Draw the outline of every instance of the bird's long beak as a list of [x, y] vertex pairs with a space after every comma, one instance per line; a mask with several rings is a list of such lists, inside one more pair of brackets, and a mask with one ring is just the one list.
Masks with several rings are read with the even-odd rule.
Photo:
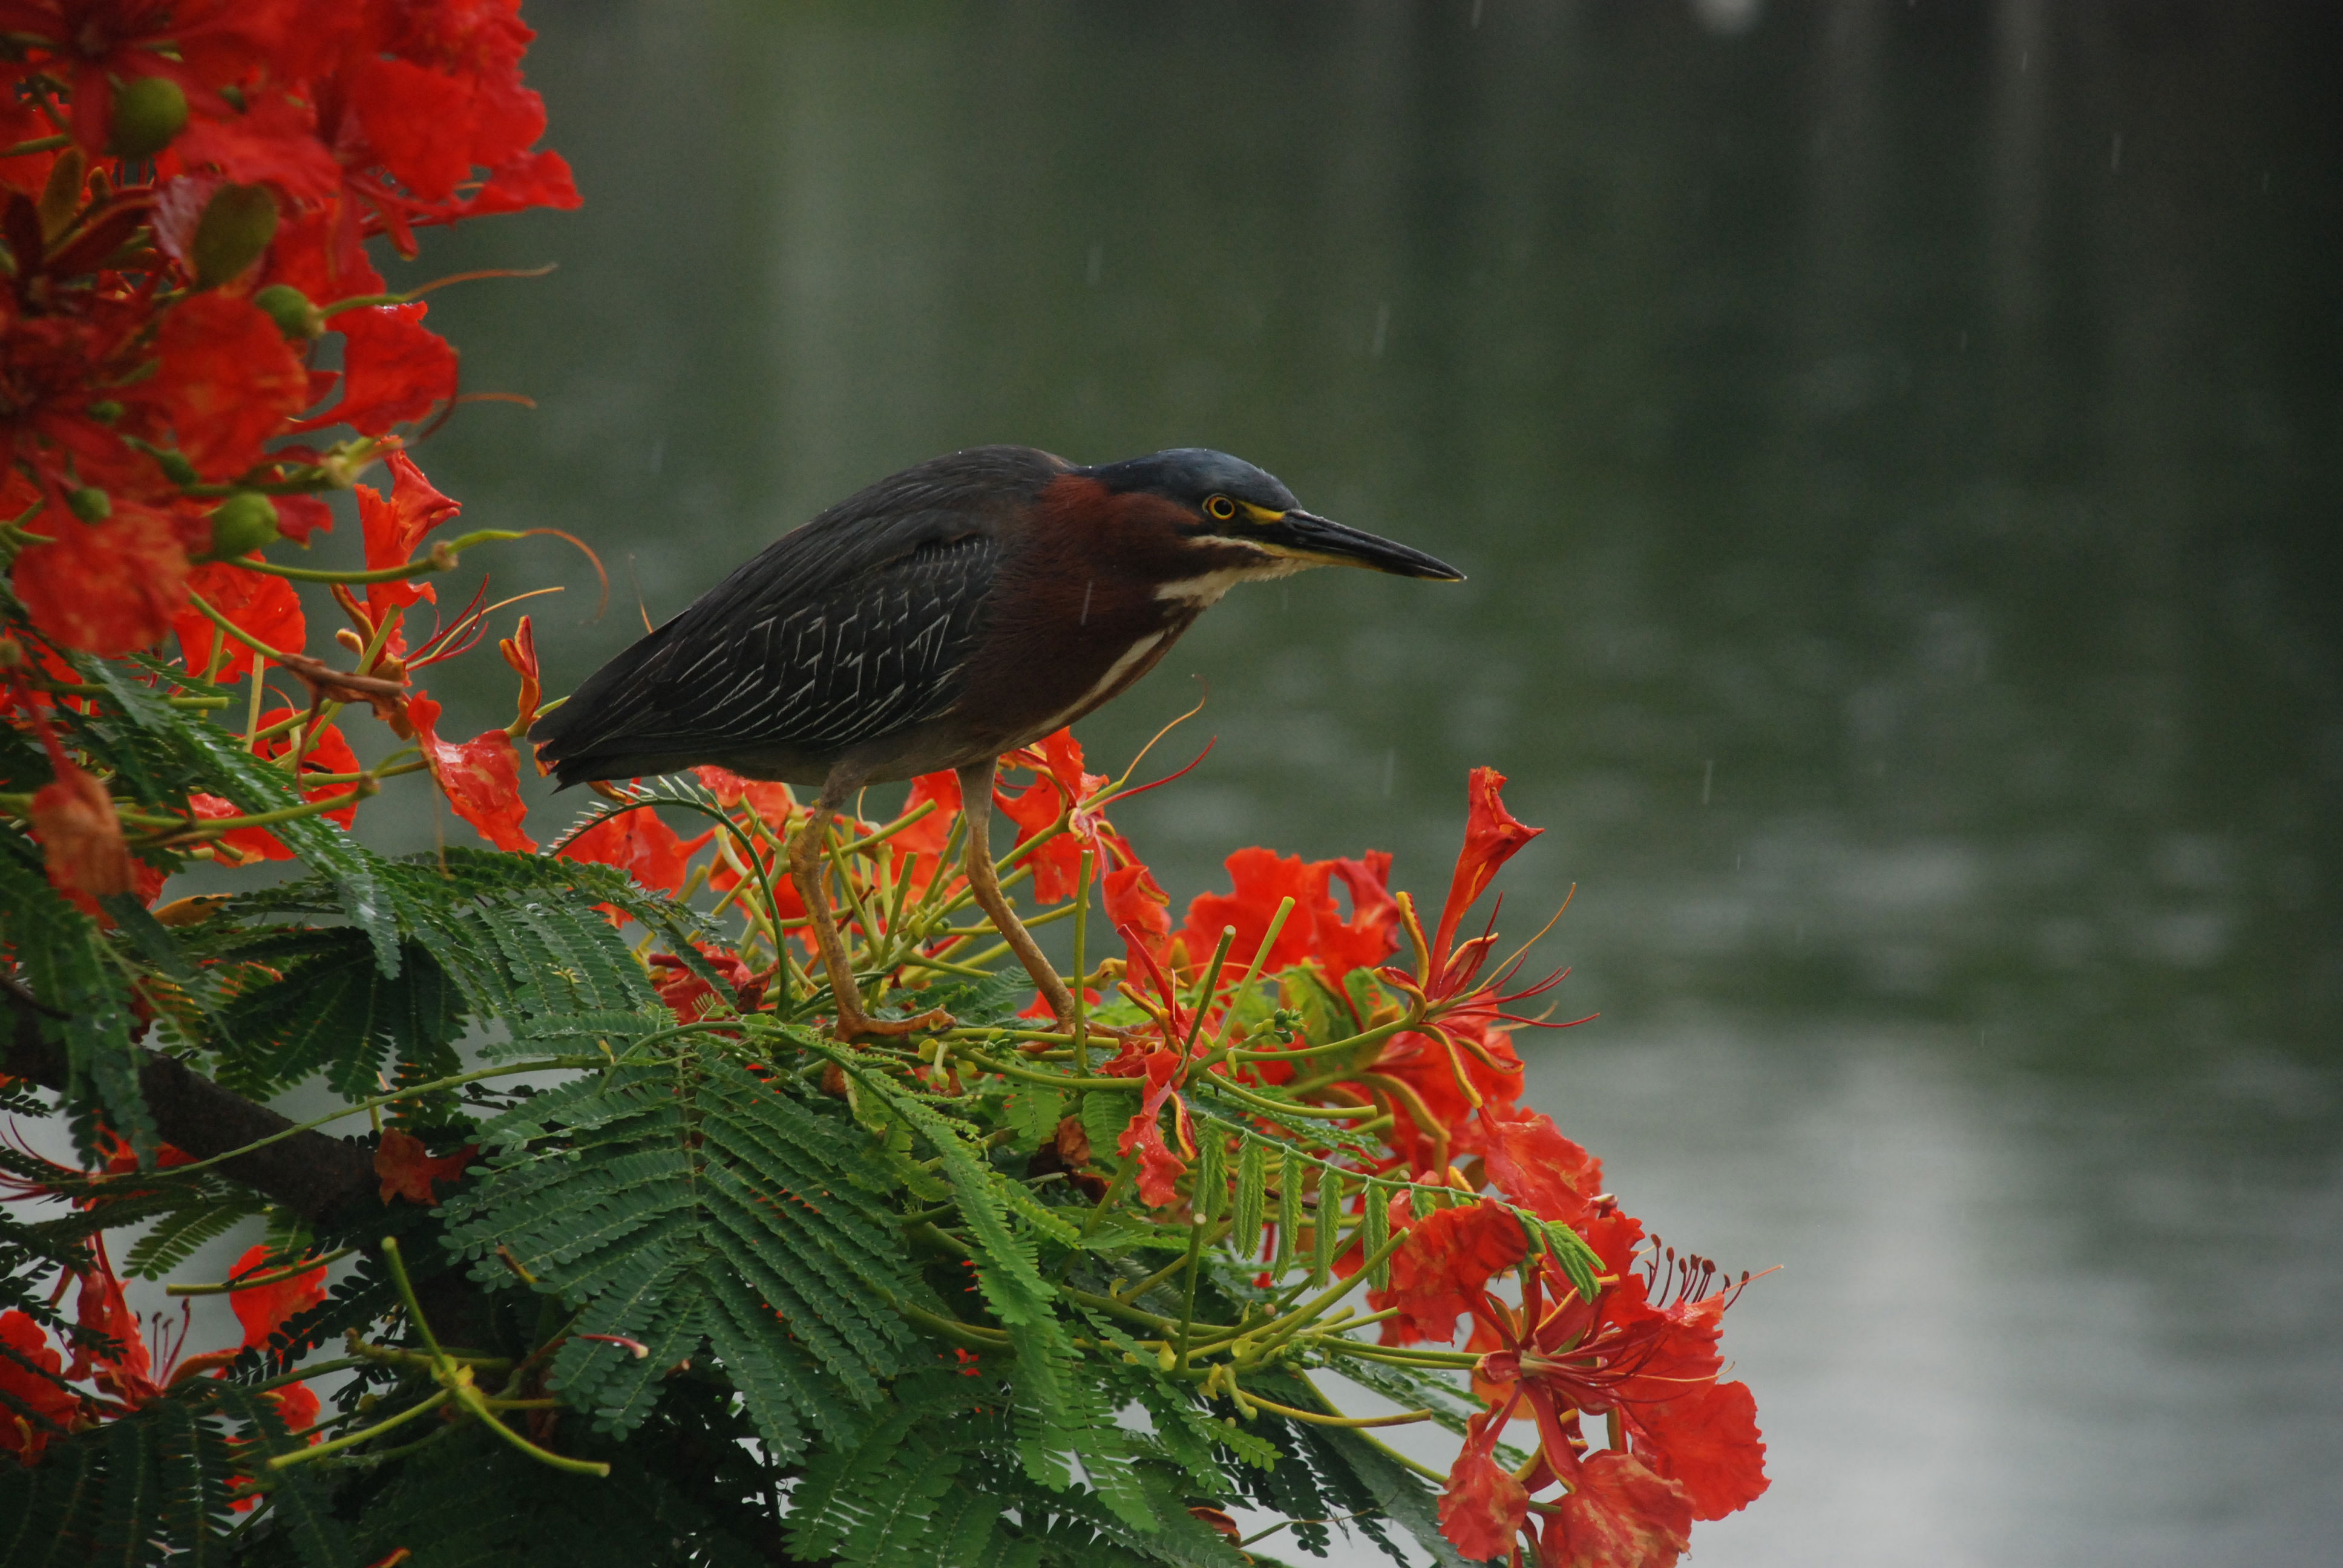
[[1283, 557], [1319, 564], [1359, 567], [1392, 574], [1434, 580], [1462, 581], [1464, 574], [1435, 558], [1396, 542], [1295, 508], [1250, 535], [1252, 540]]

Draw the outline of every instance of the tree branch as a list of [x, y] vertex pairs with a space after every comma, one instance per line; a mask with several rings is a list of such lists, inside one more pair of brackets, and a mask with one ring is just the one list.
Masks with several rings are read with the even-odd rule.
[[[163, 1141], [199, 1159], [213, 1158], [290, 1127], [290, 1119], [215, 1083], [176, 1059], [144, 1050], [139, 1085]], [[375, 1184], [371, 1146], [312, 1131], [225, 1162], [220, 1171], [310, 1220], [319, 1219]], [[0, 1070], [55, 1091], [62, 1091], [70, 1079], [64, 1048], [45, 1037], [38, 1005], [11, 984], [0, 990], [7, 1003], [11, 1027]]]

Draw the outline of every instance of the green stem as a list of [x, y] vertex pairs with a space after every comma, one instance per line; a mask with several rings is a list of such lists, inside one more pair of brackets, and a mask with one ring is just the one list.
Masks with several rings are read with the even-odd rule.
[[363, 571], [345, 571], [290, 567], [257, 558], [238, 558], [236, 564], [241, 568], [294, 580], [361, 585], [399, 580], [427, 572], [453, 569], [461, 552], [482, 543], [515, 540], [527, 537], [523, 530], [482, 529], [435, 544], [428, 553], [396, 566]]
[[385, 1106], [473, 1081], [534, 1071], [606, 1066], [609, 1063], [603, 1058], [560, 1057], [453, 1075], [357, 1102], [323, 1116], [289, 1126], [240, 1147], [188, 1165], [172, 1166], [168, 1171], [174, 1179], [201, 1171], [337, 1121]]
[[273, 1457], [267, 1461], [268, 1469], [280, 1471], [296, 1464], [317, 1461], [371, 1441], [447, 1403], [452, 1396], [444, 1387], [422, 1402], [371, 1426], [338, 1438]]
[[1077, 1076], [1088, 1074], [1086, 982], [1087, 928], [1095, 852], [1086, 848], [1079, 856], [1077, 899], [1075, 903], [1071, 991], [1073, 1017], [1070, 1020]]

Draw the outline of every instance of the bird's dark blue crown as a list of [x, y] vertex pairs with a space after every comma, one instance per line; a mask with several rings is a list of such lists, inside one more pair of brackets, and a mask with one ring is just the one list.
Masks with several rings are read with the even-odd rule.
[[1272, 511], [1282, 512], [1295, 508], [1299, 502], [1280, 480], [1254, 465], [1218, 450], [1191, 447], [1170, 449], [1091, 468], [1085, 471], [1115, 493], [1143, 492], [1161, 495], [1192, 508], [1216, 493]]

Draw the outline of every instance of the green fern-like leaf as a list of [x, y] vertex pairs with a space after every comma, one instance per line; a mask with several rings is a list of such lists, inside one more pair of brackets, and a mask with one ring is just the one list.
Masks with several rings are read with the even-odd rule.
[[127, 1139], [144, 1161], [151, 1161], [158, 1140], [137, 1081], [145, 1058], [132, 1037], [135, 1020], [126, 977], [94, 921], [58, 895], [40, 870], [40, 851], [17, 829], [0, 826], [0, 945], [12, 950], [31, 993], [50, 1010], [38, 1016], [43, 1034], [65, 1046], [69, 1071], [66, 1097], [70, 1104], [97, 1103], [115, 1130]]
[[[644, 1420], [662, 1391], [659, 1375], [707, 1339], [737, 1379], [769, 1446], [785, 1454], [803, 1447], [802, 1422], [829, 1424], [847, 1403], [874, 1403], [912, 1341], [891, 1303], [915, 1288], [894, 1221], [870, 1183], [868, 1138], [835, 1104], [759, 1081], [729, 1060], [709, 1059], [662, 1068], [623, 1068], [543, 1093], [484, 1130], [483, 1141], [501, 1148], [486, 1180], [450, 1206], [449, 1246], [476, 1261], [472, 1277], [492, 1286], [512, 1280], [498, 1249], [582, 1313], [577, 1332], [553, 1362], [552, 1381], [568, 1402], [594, 1412], [599, 1428], [623, 1433]], [[640, 1359], [585, 1334], [622, 1335], [651, 1349]]]

